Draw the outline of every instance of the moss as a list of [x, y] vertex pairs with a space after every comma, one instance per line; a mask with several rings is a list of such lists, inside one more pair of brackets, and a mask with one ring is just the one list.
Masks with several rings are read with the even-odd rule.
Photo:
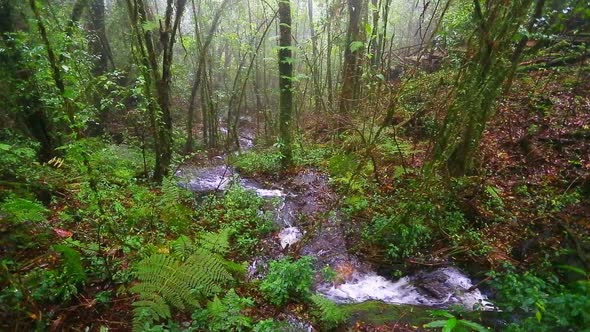
[[360, 303], [343, 305], [343, 310], [349, 314], [349, 324], [353, 325], [357, 322], [362, 322], [375, 325], [384, 325], [391, 322], [401, 321], [415, 325], [421, 325], [432, 320], [430, 315], [431, 310], [421, 307], [409, 305], [401, 305], [389, 304], [378, 301], [369, 301]]

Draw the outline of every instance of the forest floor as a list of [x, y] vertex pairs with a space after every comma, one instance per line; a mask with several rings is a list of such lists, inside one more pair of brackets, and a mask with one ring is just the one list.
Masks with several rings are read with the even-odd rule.
[[[488, 270], [499, 267], [506, 261], [523, 268], [541, 264], [546, 260], [590, 269], [586, 254], [590, 249], [584, 241], [590, 234], [590, 72], [581, 70], [577, 66], [526, 73], [516, 80], [509, 94], [503, 97], [498, 104], [496, 115], [488, 126], [481, 145], [480, 171], [474, 178], [476, 189], [461, 193], [461, 208], [468, 219], [481, 223], [481, 231], [491, 250], [481, 257], [453, 257], [467, 265], [474, 264]], [[34, 312], [56, 312], [49, 330], [83, 330], [85, 326], [96, 324], [108, 326], [110, 331], [124, 331], [130, 328], [134, 297], [126, 295], [112, 298], [107, 306], [95, 300], [101, 292], [118, 293], [113, 283], [90, 284], [66, 307], [59, 303], [42, 310], [38, 307], [31, 311], [31, 320], [42, 321]], [[386, 322], [375, 323], [358, 319], [342, 330], [374, 332], [383, 331], [422, 331], [421, 325], [403, 317]], [[14, 256], [34, 267], [58, 266], [58, 253], [45, 254], [45, 248], [29, 249]], [[287, 312], [306, 319], [308, 314], [299, 305], [290, 305], [279, 310], [268, 304], [248, 310], [247, 314], [254, 318], [282, 317]], [[318, 202], [315, 207], [334, 204], [338, 192], [321, 185], [312, 192], [304, 188], [301, 204]], [[290, 187], [298, 175], [316, 171], [300, 166], [287, 174], [259, 174], [254, 177], [261, 182]], [[78, 228], [63, 229], [55, 226], [52, 242], [77, 234], [92, 234], [91, 224], [80, 222]], [[61, 225], [59, 219], [65, 204], [52, 204], [50, 224]], [[121, 261], [123, 265], [132, 263], [127, 253], [119, 251], [106, 253], [108, 259]], [[246, 287], [238, 290], [239, 295], [261, 298], [258, 290]], [[199, 154], [192, 162], [200, 165], [211, 164], [211, 155]], [[410, 162], [410, 166], [420, 167], [427, 153], [418, 153]], [[423, 148], [427, 145], [421, 136], [403, 138]], [[387, 173], [400, 165], [381, 162], [381, 171]], [[381, 186], [385, 193], [395, 185], [383, 176]], [[295, 252], [305, 254], [304, 247], [289, 248]], [[437, 249], [443, 256], [447, 254], [442, 246]], [[122, 271], [129, 271], [129, 266], [121, 266]], [[567, 248], [573, 249], [564, 255], [560, 255]], [[313, 228], [314, 221], [311, 217], [308, 224]], [[66, 202], [69, 196], [65, 195], [61, 198]], [[190, 317], [179, 317], [184, 322]], [[354, 247], [354, 243], [347, 243], [348, 247]]]

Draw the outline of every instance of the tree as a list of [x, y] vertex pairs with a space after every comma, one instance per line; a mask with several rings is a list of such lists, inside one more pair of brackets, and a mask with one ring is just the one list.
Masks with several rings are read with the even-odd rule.
[[342, 119], [356, 107], [360, 90], [360, 81], [362, 73], [362, 63], [365, 46], [365, 36], [361, 27], [364, 4], [363, 0], [348, 0], [348, 4], [349, 20], [346, 38], [346, 47], [344, 51], [344, 61], [343, 65], [341, 93], [340, 97], [338, 129], [343, 130], [345, 126]]
[[[148, 110], [154, 138], [155, 156], [155, 166], [153, 180], [159, 183], [168, 174], [172, 156], [172, 120], [170, 108], [172, 73], [171, 69], [173, 57], [173, 49], [177, 33], [187, 0], [167, 0], [164, 22], [159, 21], [159, 40], [162, 51], [162, 69], [160, 73], [154, 39], [148, 19], [147, 8], [143, 0], [132, 1], [127, 0], [127, 5], [138, 47], [145, 81], [145, 96], [148, 100]], [[155, 94], [157, 103], [152, 100]]]
[[279, 4], [278, 8], [280, 32], [279, 47], [278, 55], [280, 101], [279, 127], [282, 158], [281, 160], [283, 167], [289, 166], [292, 161], [291, 134], [293, 87], [293, 63], [291, 43], [291, 9], [289, 0], [279, 0]]
[[460, 176], [471, 173], [474, 168], [475, 155], [487, 122], [493, 114], [494, 103], [511, 68], [508, 60], [515, 35], [527, 17], [532, 0], [515, 0], [489, 1], [473, 0], [474, 6], [473, 18], [477, 27], [474, 38], [469, 46], [468, 56], [465, 60], [465, 69], [461, 70], [458, 75], [455, 95], [443, 123], [434, 146], [432, 167], [441, 169], [452, 176]]

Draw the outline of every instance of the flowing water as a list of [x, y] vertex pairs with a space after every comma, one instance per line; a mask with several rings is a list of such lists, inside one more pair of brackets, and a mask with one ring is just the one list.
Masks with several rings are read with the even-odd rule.
[[[281, 229], [271, 240], [283, 250], [276, 251], [278, 256], [283, 254], [285, 250], [298, 245], [301, 254], [314, 256], [316, 271], [328, 265], [338, 273], [339, 281], [327, 282], [318, 274], [315, 286], [317, 292], [338, 303], [356, 303], [371, 300], [377, 300], [392, 304], [405, 304], [444, 308], [450, 305], [462, 305], [468, 309], [493, 310], [493, 306], [478, 289], [470, 290], [474, 283], [456, 267], [448, 267], [425, 271], [406, 276], [396, 280], [386, 278], [372, 271], [371, 267], [348, 254], [339, 216], [330, 205], [334, 194], [330, 191], [326, 176], [312, 170], [303, 171], [288, 182], [267, 189], [254, 180], [240, 177], [234, 169], [225, 164], [200, 168], [184, 168], [176, 174], [183, 180], [182, 185], [195, 192], [204, 193], [226, 190], [230, 184], [237, 183], [265, 198], [271, 198], [279, 203], [274, 205], [275, 219]], [[326, 221], [308, 230], [297, 224], [300, 215], [321, 217]], [[250, 274], [261, 276], [268, 260], [279, 257], [259, 257], [253, 261], [250, 267]], [[313, 234], [305, 234], [306, 230]]]

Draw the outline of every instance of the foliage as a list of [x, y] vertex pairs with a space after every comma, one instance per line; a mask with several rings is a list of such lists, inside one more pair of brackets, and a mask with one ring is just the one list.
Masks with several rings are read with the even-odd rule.
[[244, 255], [252, 253], [261, 236], [271, 231], [275, 226], [270, 217], [270, 215], [262, 212], [265, 203], [264, 199], [258, 196], [253, 192], [246, 189], [237, 184], [230, 187], [223, 197], [211, 195], [206, 198], [202, 204], [198, 212], [198, 218], [202, 225], [213, 230], [218, 230], [225, 227], [229, 233], [232, 245], [232, 252], [238, 255]]
[[586, 331], [590, 323], [590, 303], [589, 299], [590, 289], [590, 283], [586, 273], [579, 276], [584, 278], [569, 285], [560, 284], [558, 278], [552, 274], [542, 276], [529, 271], [522, 273], [517, 273], [513, 267], [507, 266], [505, 272], [500, 274], [496, 273], [492, 274], [495, 278], [492, 285], [498, 292], [495, 302], [508, 316], [515, 315], [521, 318], [516, 322], [511, 322], [506, 331], [556, 331], [560, 330], [575, 331]]
[[314, 272], [312, 264], [313, 258], [309, 256], [305, 256], [297, 260], [293, 260], [290, 258], [284, 258], [280, 260], [270, 261], [268, 273], [260, 285], [260, 290], [271, 303], [275, 305], [280, 306], [292, 301], [305, 300], [311, 295], [310, 290], [312, 285]]
[[232, 160], [232, 163], [237, 169], [245, 174], [268, 173], [273, 173], [278, 171], [280, 167], [281, 154], [278, 150], [273, 148], [274, 149], [270, 149], [259, 151], [249, 151], [239, 155]]
[[468, 223], [456, 204], [453, 191], [445, 187], [439, 182], [429, 179], [419, 178], [399, 179], [396, 183], [397, 188], [391, 195], [385, 197], [374, 194], [366, 210], [372, 211], [371, 220], [363, 230], [363, 240], [373, 244], [385, 251], [387, 258], [400, 263], [408, 258], [422, 255], [437, 241], [449, 242], [453, 246], [467, 246], [474, 253], [485, 249], [485, 245], [481, 240], [476, 229], [469, 228]]
[[327, 330], [333, 329], [337, 327], [346, 321], [347, 317], [347, 313], [336, 304], [328, 299], [320, 295], [312, 295], [310, 298], [317, 310], [315, 314], [321, 323], [322, 327]]
[[254, 305], [253, 299], [245, 298], [239, 296], [234, 289], [230, 289], [221, 300], [216, 295], [213, 300], [208, 303], [206, 308], [197, 310], [193, 315], [193, 327], [199, 327], [208, 331], [213, 331], [217, 332], [224, 331], [250, 331], [253, 325], [251, 318], [243, 315], [244, 310]]
[[225, 266], [223, 257], [203, 248], [198, 248], [184, 260], [180, 260], [170, 255], [156, 253], [142, 260], [135, 266], [135, 275], [140, 282], [131, 288], [132, 292], [139, 295], [139, 300], [134, 303], [134, 330], [138, 331], [163, 318], [171, 318], [171, 307], [183, 310], [188, 307], [193, 308], [199, 306], [199, 301], [218, 292], [220, 286], [232, 279]]
[[[273, 146], [269, 148], [258, 150], [248, 151], [232, 158], [231, 163], [242, 173], [246, 175], [263, 174], [272, 174], [278, 172], [280, 167], [281, 154], [277, 146]], [[298, 143], [293, 144], [293, 164], [296, 166], [324, 166], [326, 158], [332, 153], [329, 147], [306, 142], [301, 139]]]
[[12, 196], [0, 204], [0, 215], [4, 215], [7, 220], [15, 223], [30, 222], [40, 222], [45, 220], [48, 211], [39, 201], [20, 198]]
[[452, 332], [450, 331], [461, 332], [473, 331], [482, 332], [487, 332], [490, 330], [477, 323], [464, 319], [460, 319], [449, 313], [445, 311], [438, 310], [433, 312], [433, 315], [445, 318], [446, 319], [436, 320], [424, 325], [425, 328], [442, 328], [442, 332]]

